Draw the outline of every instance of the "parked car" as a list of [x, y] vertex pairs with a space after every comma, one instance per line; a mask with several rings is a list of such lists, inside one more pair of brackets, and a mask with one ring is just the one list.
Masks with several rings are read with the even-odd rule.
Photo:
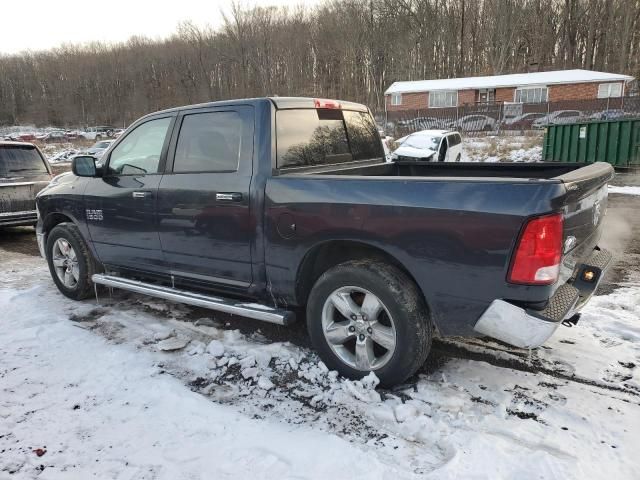
[[355, 379], [374, 372], [385, 387], [404, 381], [426, 361], [434, 330], [442, 336], [487, 335], [517, 347], [534, 348], [546, 341], [563, 321], [575, 322], [577, 313], [595, 290], [612, 256], [597, 247], [607, 202], [607, 183], [614, 175], [610, 164], [460, 164], [441, 162], [386, 162], [373, 118], [366, 106], [333, 100], [279, 97], [216, 102], [161, 111], [139, 119], [109, 149], [99, 166], [91, 155], [74, 157], [71, 174], [60, 177], [38, 195], [37, 241], [58, 290], [72, 300], [94, 296], [94, 285], [104, 285], [283, 325], [294, 322], [297, 308], [305, 307], [309, 337], [327, 367]]
[[611, 109], [613, 110], [608, 110], [592, 113], [588, 118], [592, 120], [611, 120], [616, 119], [623, 118], [628, 115], [624, 110], [620, 109]]
[[92, 140], [99, 140], [105, 138], [112, 138], [116, 129], [110, 126], [97, 126], [88, 128], [81, 134], [85, 139]]
[[408, 160], [435, 161], [443, 162], [446, 161], [460, 161], [462, 154], [462, 142], [460, 134], [454, 131], [438, 130], [425, 130], [411, 134], [400, 139], [396, 142], [398, 146], [391, 155], [391, 160], [402, 161]]
[[28, 225], [35, 225], [37, 218], [35, 202], [36, 194], [48, 184], [51, 179], [51, 170], [43, 155], [37, 147], [29, 143], [5, 141], [0, 141], [0, 227]]
[[434, 117], [415, 117], [417, 118], [403, 120], [398, 122], [398, 126], [402, 127], [425, 130], [428, 129], [433, 129], [444, 128], [447, 122], [445, 119], [441, 119]]
[[36, 134], [32, 132], [16, 132], [18, 133], [13, 133], [5, 136], [5, 140], [9, 141], [22, 142], [30, 142], [36, 140]]
[[545, 128], [544, 127], [550, 124], [559, 124], [572, 123], [580, 121], [583, 117], [583, 112], [576, 110], [559, 110], [550, 113], [547, 115], [534, 121], [532, 125], [535, 129]]
[[41, 135], [37, 135], [37, 140], [42, 142], [49, 143], [55, 143], [64, 142], [68, 140], [65, 131], [51, 131]]
[[74, 140], [80, 138], [84, 138], [84, 132], [79, 130], [68, 130], [66, 131], [65, 132], [65, 137], [69, 140]]
[[487, 115], [475, 114], [473, 115], [467, 115], [459, 118], [458, 120], [451, 122], [449, 128], [454, 128], [464, 132], [483, 131], [494, 131], [497, 127], [497, 120]]
[[97, 142], [88, 149], [84, 153], [95, 156], [96, 158], [100, 158], [105, 151], [113, 144], [114, 140], [102, 140]]
[[126, 129], [115, 129], [113, 133], [113, 138], [118, 138], [124, 133]]
[[531, 129], [533, 122], [547, 115], [545, 113], [535, 112], [530, 112], [510, 118], [504, 120], [503, 124], [503, 128], [509, 130], [526, 130]]

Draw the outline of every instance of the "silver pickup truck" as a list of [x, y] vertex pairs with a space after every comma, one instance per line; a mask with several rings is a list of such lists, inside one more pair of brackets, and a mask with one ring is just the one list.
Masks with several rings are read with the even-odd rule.
[[48, 184], [52, 177], [50, 167], [39, 149], [34, 145], [29, 143], [6, 141], [0, 141], [0, 227], [31, 225], [35, 225], [37, 221], [37, 214], [35, 202], [36, 194]]

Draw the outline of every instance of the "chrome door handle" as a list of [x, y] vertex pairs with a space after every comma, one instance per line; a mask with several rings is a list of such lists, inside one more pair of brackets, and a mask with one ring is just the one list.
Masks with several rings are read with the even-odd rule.
[[217, 193], [216, 196], [216, 200], [219, 201], [226, 201], [237, 202], [241, 201], [243, 197], [241, 193], [235, 192], [231, 193]]
[[144, 198], [150, 195], [151, 192], [141, 191], [136, 191], [132, 192], [132, 197], [135, 198]]

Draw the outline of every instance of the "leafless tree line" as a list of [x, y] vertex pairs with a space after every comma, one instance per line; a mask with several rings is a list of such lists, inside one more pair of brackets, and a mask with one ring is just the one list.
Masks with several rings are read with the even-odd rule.
[[201, 28], [191, 23], [182, 23], [174, 34], [162, 42], [136, 37], [122, 44], [109, 45], [97, 43], [83, 46], [67, 46], [49, 51], [0, 56], [0, 125], [27, 123], [47, 125], [127, 124], [144, 113], [172, 106], [231, 98], [273, 95], [323, 96], [364, 102], [377, 112], [384, 108], [383, 92], [393, 81], [519, 72], [535, 69], [583, 68], [640, 75], [640, 0], [329, 0], [312, 10], [276, 8], [245, 9], [236, 4], [219, 29]]

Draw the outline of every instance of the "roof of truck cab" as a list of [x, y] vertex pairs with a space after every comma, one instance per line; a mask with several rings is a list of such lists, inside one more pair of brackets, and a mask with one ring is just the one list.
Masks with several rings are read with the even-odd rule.
[[150, 113], [144, 116], [166, 113], [170, 113], [185, 110], [211, 107], [231, 105], [257, 103], [266, 101], [270, 102], [278, 109], [316, 108], [315, 100], [337, 102], [342, 109], [361, 111], [365, 112], [369, 110], [365, 105], [347, 101], [339, 100], [332, 100], [314, 97], [257, 97], [255, 98], [245, 98], [224, 100], [181, 106]]
[[0, 147], [12, 146], [27, 147], [34, 147], [35, 149], [35, 144], [27, 142], [11, 141], [0, 141]]

